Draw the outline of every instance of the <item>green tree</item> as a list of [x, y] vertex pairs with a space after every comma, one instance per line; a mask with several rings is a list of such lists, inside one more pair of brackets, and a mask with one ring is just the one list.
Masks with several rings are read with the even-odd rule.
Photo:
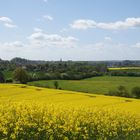
[[22, 68], [18, 68], [14, 71], [13, 76], [14, 80], [23, 84], [26, 84], [28, 80], [28, 76], [27, 72], [23, 69]]
[[1, 71], [0, 74], [0, 83], [4, 83], [5, 82], [5, 78], [3, 73]]
[[140, 98], [140, 87], [134, 87], [132, 90], [132, 94], [136, 96], [138, 98]]
[[124, 86], [119, 86], [117, 90], [119, 90], [117, 92], [119, 96], [128, 97], [129, 97], [129, 93], [128, 92]]
[[104, 73], [108, 71], [107, 66], [107, 65], [103, 63], [100, 63], [95, 66], [95, 70], [98, 72]]
[[58, 81], [54, 81], [54, 86], [57, 90], [59, 85]]
[[117, 96], [126, 97], [130, 97], [130, 95], [126, 88], [125, 87], [121, 85], [122, 86], [120, 86], [115, 90], [110, 90], [108, 94], [112, 96]]

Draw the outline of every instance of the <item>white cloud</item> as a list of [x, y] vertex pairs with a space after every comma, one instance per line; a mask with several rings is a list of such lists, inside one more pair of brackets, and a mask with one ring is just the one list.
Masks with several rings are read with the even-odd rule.
[[0, 17], [0, 21], [8, 23], [12, 23], [12, 20], [10, 18], [6, 17]]
[[17, 26], [13, 24], [5, 23], [5, 25], [4, 23], [5, 27], [12, 28], [18, 27]]
[[11, 28], [13, 28], [18, 27], [13, 23], [12, 19], [11, 19], [8, 17], [0, 17], [0, 23], [1, 23], [6, 27]]
[[77, 29], [82, 29], [95, 28], [96, 26], [96, 22], [92, 20], [88, 20], [80, 19], [81, 20], [77, 20], [73, 22], [74, 23], [70, 25], [72, 28]]
[[21, 41], [8, 42], [0, 43], [0, 54], [1, 58], [6, 59], [10, 59], [17, 56], [29, 59], [35, 59], [58, 60], [62, 57], [65, 56], [67, 51], [69, 51], [69, 49], [72, 49], [72, 51], [74, 47], [77, 46], [78, 41], [79, 40], [74, 37], [70, 36], [63, 36], [56, 34], [49, 34], [45, 33], [42, 29], [38, 28], [35, 28], [33, 33], [27, 38], [26, 43], [20, 42]]
[[140, 27], [140, 18], [128, 18], [123, 21], [109, 22], [110, 23], [102, 22], [97, 22], [93, 20], [89, 20], [88, 18], [88, 20], [84, 19], [75, 20], [70, 26], [72, 27], [70, 28], [79, 29], [86, 29], [93, 28], [108, 29], [113, 30], [126, 29], [136, 27]]
[[85, 57], [85, 59], [92, 60], [124, 60], [129, 59], [133, 60], [136, 59], [140, 59], [139, 52], [140, 52], [139, 48], [133, 47], [133, 44], [125, 44], [116, 42], [115, 43], [112, 39], [110, 43], [110, 41], [106, 41], [106, 39], [105, 39], [100, 42], [92, 43], [94, 44], [89, 44], [85, 45], [81, 48], [82, 52], [83, 53], [80, 53], [85, 55], [81, 55]]
[[[108, 41], [109, 37], [105, 37], [104, 39], [99, 42], [88, 44], [81, 44], [73, 37], [63, 37], [59, 35], [55, 34], [47, 34], [42, 31], [41, 32], [39, 31], [40, 32], [35, 32], [28, 37], [29, 41], [27, 41], [25, 45], [23, 42], [18, 41], [12, 42], [8, 42], [0, 43], [0, 56], [5, 59], [10, 59], [16, 56], [31, 59], [37, 59], [54, 60], [58, 60], [61, 58], [64, 60], [121, 60], [132, 59], [132, 60], [136, 59], [140, 59], [140, 54], [139, 56], [140, 50], [140, 43], [132, 44], [128, 44], [118, 43], [113, 40], [110, 42], [106, 41], [106, 38]], [[75, 46], [76, 43], [76, 47], [72, 47], [70, 46]]]
[[103, 39], [106, 41], [111, 42], [112, 40], [112, 38], [108, 36], [107, 36]]
[[51, 21], [53, 20], [53, 17], [49, 15], [45, 15], [42, 17], [46, 20]]
[[135, 44], [134, 47], [136, 48], [140, 48], [140, 42], [139, 42]]
[[37, 28], [34, 28], [34, 32], [43, 32], [43, 30], [39, 28], [35, 27]]
[[32, 33], [28, 38], [31, 45], [32, 43], [32, 46], [45, 47], [51, 46], [64, 47], [74, 47], [76, 44], [78, 40], [77, 38], [71, 36], [65, 37], [62, 36], [57, 34], [48, 34], [44, 32], [42, 31], [44, 30], [38, 29], [34, 30], [37, 32]]
[[24, 46], [25, 45], [21, 42], [19, 41], [16, 41], [12, 42], [3, 42], [5, 43], [0, 42], [0, 49], [3, 50], [11, 52], [11, 51], [15, 51], [16, 49], [16, 51], [23, 48]]

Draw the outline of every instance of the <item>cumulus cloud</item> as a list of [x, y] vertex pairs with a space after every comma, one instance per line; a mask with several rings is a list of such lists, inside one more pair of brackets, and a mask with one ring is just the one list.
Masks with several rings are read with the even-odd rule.
[[0, 42], [0, 48], [1, 50], [10, 51], [8, 52], [18, 50], [23, 48], [24, 46], [24, 44], [20, 41], [16, 41], [12, 42], [3, 42], [5, 43]]
[[44, 31], [40, 28], [36, 28], [38, 27], [34, 28], [34, 32], [42, 32]]
[[46, 20], [51, 21], [53, 20], [53, 17], [49, 15], [45, 15], [42, 17]]
[[106, 41], [111, 42], [112, 40], [112, 38], [108, 36], [107, 36], [103, 39]]
[[58, 34], [49, 34], [45, 33], [42, 29], [38, 28], [34, 28], [34, 32], [29, 36], [26, 39], [26, 43], [24, 43], [19, 41], [7, 42], [0, 42], [0, 56], [5, 59], [10, 59], [16, 56], [31, 59], [35, 59], [58, 60], [64, 56], [66, 56], [66, 52], [68, 52], [70, 48], [70, 50], [76, 50], [73, 48], [77, 47], [78, 41], [78, 39], [74, 37], [70, 36], [62, 36]]
[[11, 19], [8, 17], [0, 17], [0, 23], [2, 23], [5, 27], [9, 28], [13, 28], [18, 27], [13, 23], [12, 19]]
[[41, 30], [37, 29], [36, 29], [34, 33], [31, 34], [28, 38], [29, 42], [33, 45], [31, 46], [47, 47], [50, 46], [65, 47], [71, 47], [75, 46], [78, 40], [77, 38], [71, 36], [65, 37], [62, 36], [57, 34], [48, 34], [44, 32], [40, 29]]
[[[105, 37], [105, 38], [98, 42], [87, 44], [88, 43], [82, 44], [79, 42], [77, 42], [77, 39], [73, 37], [66, 37], [56, 34], [48, 34], [43, 31], [36, 31], [31, 34], [25, 44], [22, 42], [18, 41], [10, 42], [0, 43], [0, 55], [1, 57], [6, 59], [10, 58], [10, 59], [16, 56], [23, 57], [30, 59], [39, 59], [54, 60], [58, 60], [61, 58], [65, 60], [115, 60], [136, 59], [140, 59], [140, 54], [139, 56], [140, 48], [140, 43], [132, 44], [127, 44], [119, 43], [115, 41], [109, 37]], [[72, 47], [70, 46], [75, 46], [76, 44], [76, 47]]]
[[94, 20], [90, 20], [78, 19], [80, 20], [75, 20], [70, 26], [75, 29], [82, 29], [95, 28], [96, 26], [96, 22]]
[[97, 28], [104, 29], [115, 30], [126, 29], [136, 27], [140, 27], [140, 18], [127, 18], [123, 21], [109, 22], [110, 23], [102, 22], [95, 22], [97, 21], [87, 19], [87, 20], [85, 19], [83, 19], [75, 20], [71, 25], [70, 24], [71, 28], [78, 29], [82, 29]]

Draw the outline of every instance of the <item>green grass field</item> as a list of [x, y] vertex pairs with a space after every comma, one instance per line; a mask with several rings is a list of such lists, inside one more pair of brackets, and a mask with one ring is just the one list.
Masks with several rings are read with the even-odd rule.
[[[113, 77], [106, 76], [102, 77], [95, 77], [83, 80], [57, 80], [59, 84], [59, 88], [68, 90], [77, 91], [93, 93], [100, 94], [107, 94], [109, 90], [111, 90], [115, 89], [119, 86], [121, 85], [125, 86], [128, 91], [131, 92], [131, 89], [136, 86], [140, 86], [140, 77], [117, 77], [119, 76]], [[42, 80], [44, 81], [39, 81], [29, 82], [28, 84], [30, 85], [44, 87], [54, 88], [54, 80]]]

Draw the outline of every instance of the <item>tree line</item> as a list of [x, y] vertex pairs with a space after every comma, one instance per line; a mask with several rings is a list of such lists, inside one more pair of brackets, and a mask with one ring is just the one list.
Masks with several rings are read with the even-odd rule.
[[[6, 80], [0, 80], [2, 81], [9, 82], [14, 80], [17, 81], [15, 77], [17, 77], [16, 75], [20, 75], [18, 77], [23, 76], [23, 77], [25, 76], [24, 81], [29, 82], [29, 81], [46, 80], [78, 80], [91, 77], [104, 75], [108, 70], [106, 65], [104, 64], [98, 64], [95, 66], [89, 64], [84, 62], [52, 62], [54, 63], [39, 64], [33, 65], [29, 64], [25, 66], [19, 66], [21, 67], [15, 66], [15, 70], [12, 66], [11, 69], [1, 70], [1, 77]], [[15, 71], [13, 72], [12, 72], [12, 76], [7, 78], [5, 73], [5, 78], [4, 75], [5, 71], [8, 72]], [[9, 79], [10, 78], [12, 79]]]
[[128, 90], [124, 87], [126, 86], [121, 85], [119, 86], [115, 89], [114, 90], [110, 90], [108, 93], [108, 95], [113, 96], [117, 96], [131, 98], [140, 98], [140, 87], [138, 86], [132, 88], [130, 93], [129, 91], [128, 93]]

